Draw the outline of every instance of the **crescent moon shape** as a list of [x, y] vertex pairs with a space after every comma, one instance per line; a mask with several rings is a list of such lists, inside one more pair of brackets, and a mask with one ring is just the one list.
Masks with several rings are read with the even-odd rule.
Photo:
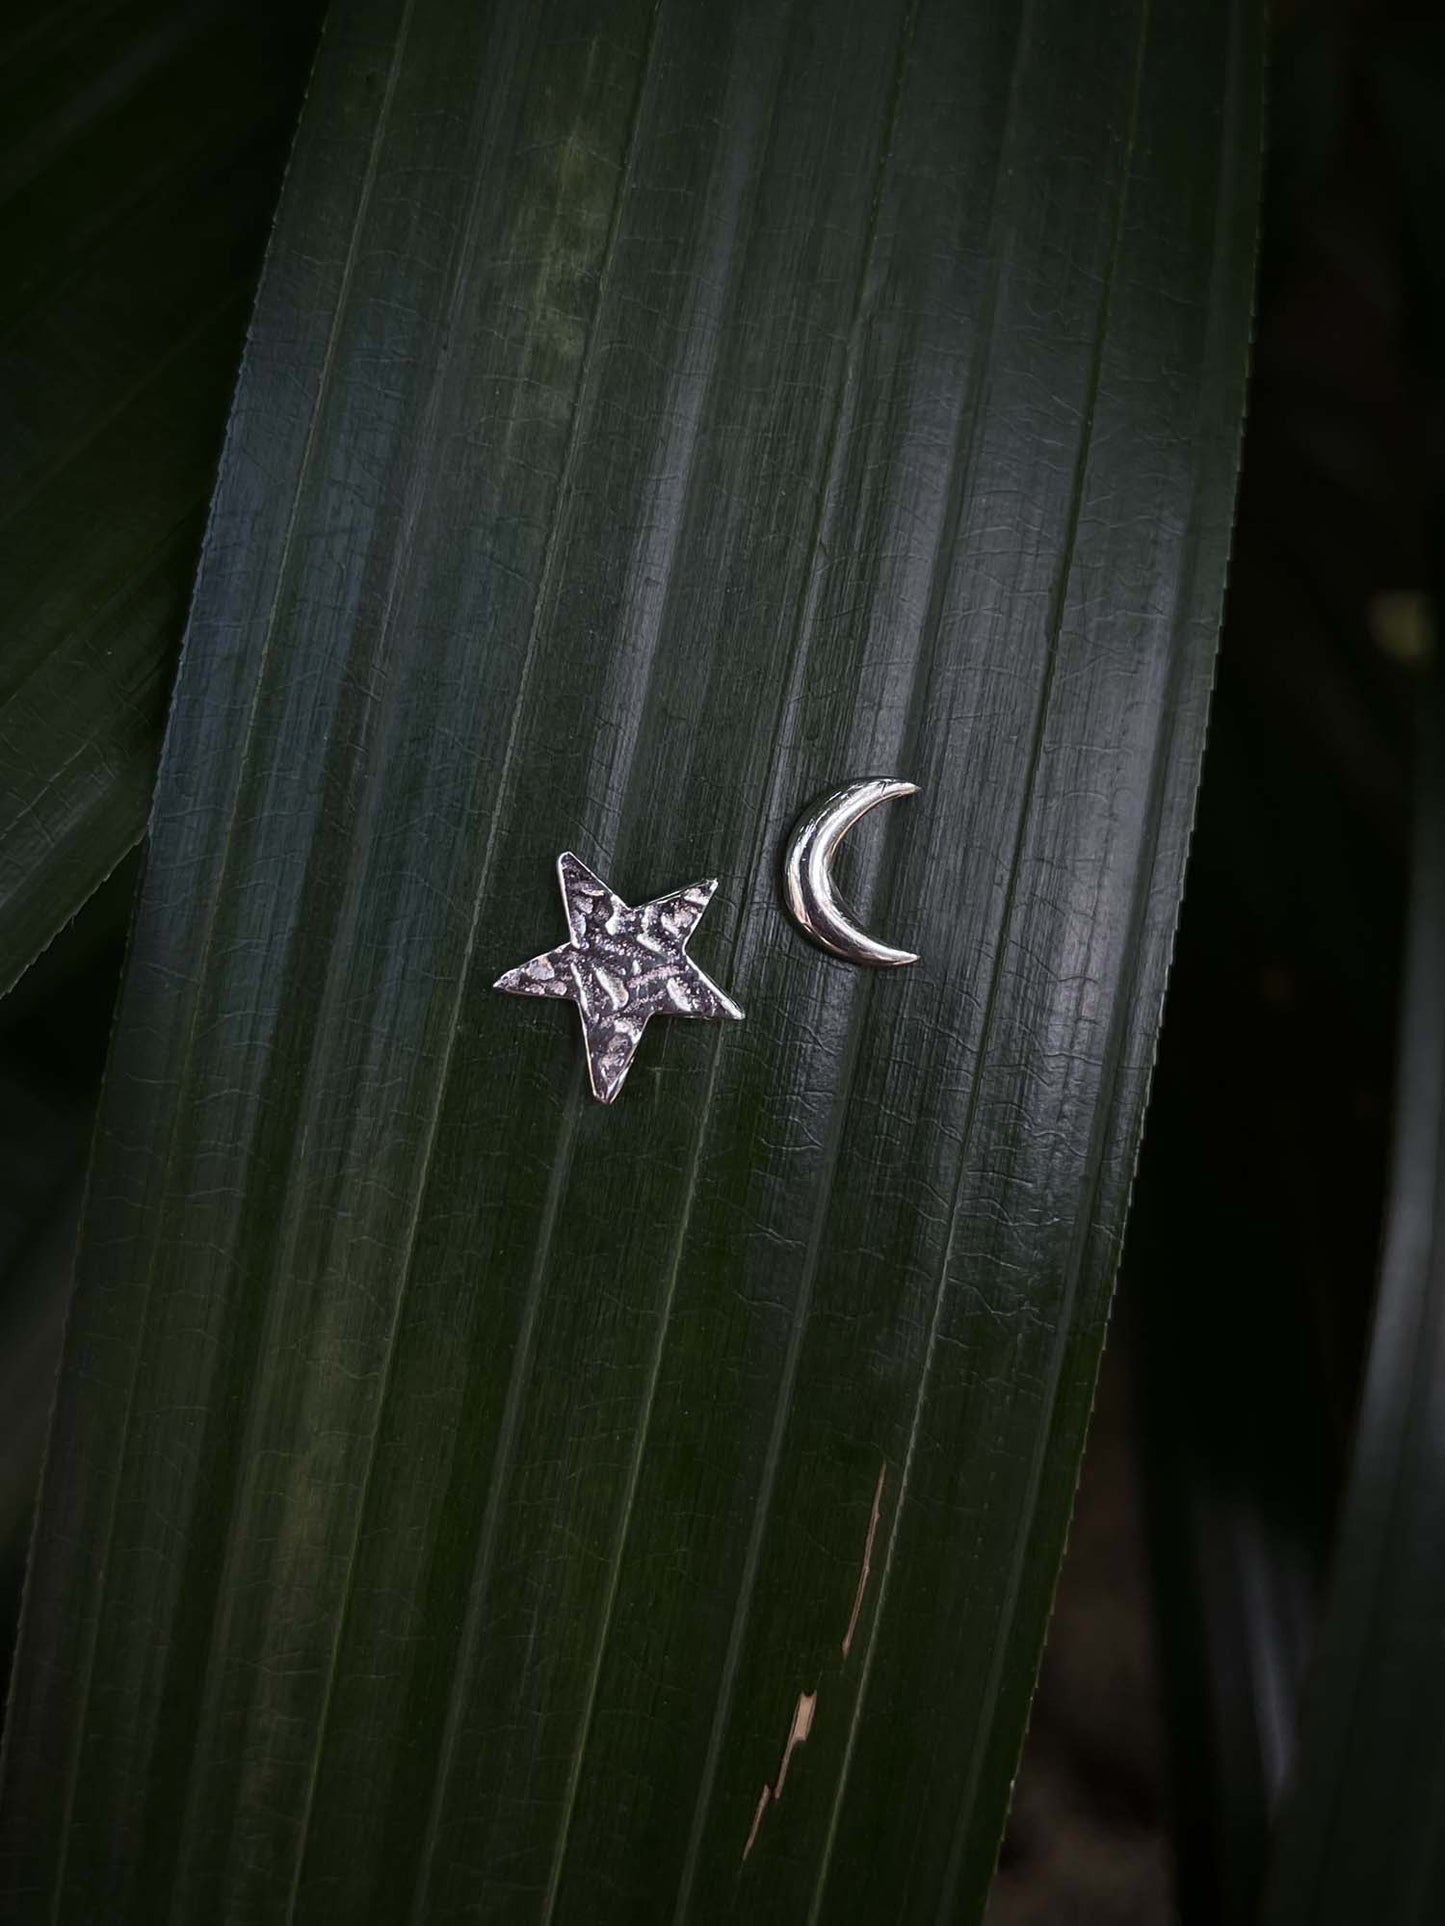
[[817, 803], [797, 825], [788, 843], [784, 863], [785, 897], [790, 914], [804, 931], [832, 953], [856, 964], [878, 967], [898, 967], [918, 961], [917, 955], [882, 943], [865, 933], [846, 915], [838, 899], [831, 874], [832, 857], [843, 836], [865, 814], [881, 802], [917, 793], [917, 785], [899, 780], [873, 779], [848, 784]]

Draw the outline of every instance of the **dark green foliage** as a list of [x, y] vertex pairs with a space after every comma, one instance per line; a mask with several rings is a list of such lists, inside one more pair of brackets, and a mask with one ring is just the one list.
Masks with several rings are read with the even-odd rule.
[[4, 592], [0, 679], [0, 990], [6, 990], [138, 841], [146, 820], [174, 663], [249, 305], [316, 22], [314, 3], [189, 5], [180, 0], [15, 9], [0, 38], [0, 352], [7, 412], [0, 448], [0, 583]]
[[1440, 1366], [1445, 1307], [1441, 1193], [1445, 1127], [1445, 707], [1435, 686], [1424, 704], [1408, 974], [1405, 986], [1392, 1192], [1369, 1364], [1328, 1601], [1304, 1708], [1297, 1769], [1278, 1832], [1263, 1918], [1274, 1926], [1347, 1926], [1370, 1914], [1400, 1926], [1421, 1926], [1438, 1919], [1445, 1904], [1445, 1674], [1439, 1654], [1445, 1598], [1445, 1467], [1439, 1446], [1445, 1379]]
[[[1222, 5], [496, 5], [364, 0], [332, 16], [272, 243], [201, 564], [102, 1114], [9, 1728], [0, 1836], [6, 1892], [21, 1916], [110, 1919], [975, 1919], [987, 1888], [1071, 1501], [1137, 1138], [1192, 808], [1232, 500], [1250, 293], [1260, 45], [1253, 10]], [[633, 900], [717, 874], [697, 958], [748, 1012], [744, 1024], [654, 1026], [615, 1108], [588, 1098], [570, 1012], [493, 995], [496, 974], [556, 939], [553, 857], [570, 846]], [[807, 946], [780, 916], [776, 860], [789, 823], [821, 789], [869, 773], [920, 783], [854, 877], [873, 924], [924, 959], [884, 979]]]

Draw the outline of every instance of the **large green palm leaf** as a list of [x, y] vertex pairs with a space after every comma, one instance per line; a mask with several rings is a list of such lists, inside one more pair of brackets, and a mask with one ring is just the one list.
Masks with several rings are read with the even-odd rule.
[[[977, 1916], [990, 1873], [1071, 1500], [1134, 1154], [1188, 832], [1232, 500], [1248, 314], [1259, 49], [1252, 11], [1187, 5], [456, 5], [366, 0], [333, 15], [297, 145], [234, 409], [178, 689], [105, 1099], [11, 1715], [1, 1831], [10, 1892], [61, 1918], [308, 1919]], [[496, 975], [559, 938], [551, 861], [567, 846], [634, 901], [716, 874], [695, 954], [748, 1013], [743, 1025], [654, 1025], [616, 1106], [589, 1099], [569, 1011], [494, 996]], [[854, 878], [874, 920], [924, 960], [878, 977], [811, 950], [780, 914], [776, 862], [789, 823], [820, 789], [871, 773], [920, 783]]]

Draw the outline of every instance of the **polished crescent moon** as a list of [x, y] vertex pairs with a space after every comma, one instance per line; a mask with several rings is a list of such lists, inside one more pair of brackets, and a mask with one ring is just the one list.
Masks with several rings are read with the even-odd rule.
[[784, 863], [785, 896], [789, 912], [804, 931], [832, 953], [856, 964], [878, 967], [898, 967], [918, 961], [917, 955], [882, 943], [864, 932], [846, 915], [838, 899], [831, 874], [832, 857], [843, 836], [866, 813], [880, 803], [918, 792], [915, 784], [899, 780], [873, 779], [848, 784], [817, 803], [797, 825], [788, 843]]

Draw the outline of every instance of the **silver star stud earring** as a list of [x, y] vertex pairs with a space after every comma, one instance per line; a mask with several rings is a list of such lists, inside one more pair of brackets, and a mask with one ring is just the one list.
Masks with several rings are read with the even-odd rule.
[[701, 882], [631, 909], [571, 852], [562, 852], [556, 865], [572, 940], [504, 974], [493, 987], [510, 994], [572, 999], [580, 1011], [590, 1083], [594, 1096], [603, 1103], [613, 1102], [630, 1068], [647, 1021], [655, 1015], [741, 1020], [744, 1012], [687, 956], [686, 945], [717, 888], [717, 879]]

